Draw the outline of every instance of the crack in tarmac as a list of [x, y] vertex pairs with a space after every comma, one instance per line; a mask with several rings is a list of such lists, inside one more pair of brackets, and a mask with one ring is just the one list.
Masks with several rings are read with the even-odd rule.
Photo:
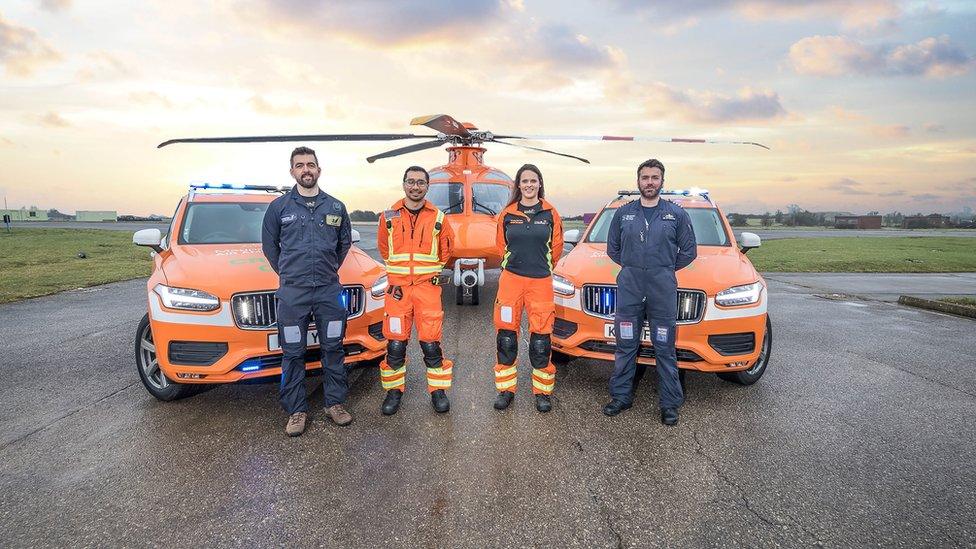
[[56, 418], [45, 424], [15, 439], [0, 445], [0, 451], [4, 450], [9, 447], [30, 437], [31, 436], [75, 415], [80, 412], [91, 408], [107, 399], [120, 393], [136, 385], [141, 383], [141, 380], [137, 380], [74, 410], [66, 414]]
[[715, 460], [705, 451], [697, 430], [692, 430], [693, 439], [696, 445], [695, 453], [704, 458], [709, 465], [723, 482], [729, 486], [737, 494], [738, 499], [751, 514], [770, 527], [794, 527], [799, 528], [802, 532], [816, 540], [818, 545], [823, 545], [827, 542], [802, 525], [798, 520], [786, 513], [793, 522], [793, 524], [766, 517], [751, 503], [740, 486], [729, 477], [718, 465]]

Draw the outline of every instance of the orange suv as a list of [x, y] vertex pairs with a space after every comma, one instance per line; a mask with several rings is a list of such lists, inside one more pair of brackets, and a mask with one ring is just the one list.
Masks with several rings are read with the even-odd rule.
[[[134, 346], [139, 376], [149, 392], [164, 402], [189, 395], [194, 384], [228, 383], [246, 379], [280, 375], [281, 354], [276, 324], [275, 292], [279, 281], [263, 254], [261, 246], [262, 222], [267, 207], [285, 188], [245, 185], [193, 185], [178, 205], [166, 237], [157, 229], [145, 229], [134, 233], [133, 243], [154, 249], [153, 271], [147, 283], [148, 311], [139, 324]], [[339, 271], [348, 318], [344, 345], [347, 365], [369, 361], [375, 364], [385, 353], [385, 341], [382, 334], [383, 296], [387, 285], [383, 267], [355, 245], [360, 236], [353, 230], [353, 245]], [[314, 323], [308, 330], [307, 369], [322, 368]]]
[[[771, 353], [772, 332], [767, 310], [768, 293], [765, 282], [745, 255], [748, 250], [760, 246], [760, 238], [752, 233], [742, 233], [741, 243], [737, 243], [727, 219], [705, 191], [695, 189], [688, 191], [662, 191], [662, 197], [680, 205], [689, 213], [697, 239], [698, 255], [692, 264], [677, 272], [678, 308], [676, 350], [679, 369], [716, 373], [724, 379], [746, 385], [754, 383], [763, 375]], [[617, 274], [620, 268], [606, 254], [608, 229], [615, 210], [640, 194], [636, 191], [623, 191], [594, 217], [581, 236], [579, 230], [566, 231], [564, 240], [575, 247], [556, 264], [553, 278], [556, 317], [552, 337], [554, 360], [565, 362], [576, 357], [613, 361], [615, 348], [614, 320]], [[638, 362], [654, 365], [654, 348], [645, 322]]]

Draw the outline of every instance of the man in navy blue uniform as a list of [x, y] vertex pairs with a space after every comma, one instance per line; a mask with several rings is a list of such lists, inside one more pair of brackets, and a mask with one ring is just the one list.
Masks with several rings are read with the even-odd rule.
[[609, 230], [607, 250], [610, 258], [622, 267], [617, 278], [615, 322], [616, 349], [614, 370], [609, 383], [612, 400], [602, 408], [605, 415], [613, 416], [632, 406], [636, 362], [641, 343], [645, 320], [649, 325], [649, 336], [654, 348], [659, 384], [661, 419], [665, 425], [675, 425], [678, 420], [678, 409], [684, 401], [677, 365], [675, 348], [677, 307], [677, 284], [675, 272], [692, 263], [697, 255], [695, 236], [689, 214], [671, 201], [659, 199], [663, 185], [665, 168], [660, 161], [651, 158], [637, 168], [637, 184], [641, 195], [639, 199], [619, 207], [613, 216]]
[[305, 358], [309, 322], [314, 318], [320, 344], [326, 414], [336, 424], [344, 426], [352, 422], [352, 417], [343, 407], [348, 392], [347, 373], [344, 363], [343, 339], [347, 317], [338, 271], [351, 246], [351, 223], [344, 204], [320, 189], [317, 182], [321, 173], [314, 150], [300, 146], [291, 153], [291, 174], [297, 183], [289, 192], [274, 200], [267, 209], [263, 223], [262, 245], [264, 254], [279, 277], [279, 288], [276, 292], [278, 339], [283, 352], [280, 401], [289, 417], [285, 432], [291, 437], [304, 433], [308, 408], [304, 386], [305, 374]]

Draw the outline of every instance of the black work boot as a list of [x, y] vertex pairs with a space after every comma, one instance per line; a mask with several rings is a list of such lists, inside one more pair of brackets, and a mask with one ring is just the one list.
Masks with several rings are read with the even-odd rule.
[[542, 413], [546, 413], [551, 411], [552, 407], [550, 395], [544, 394], [535, 394], [536, 402], [536, 408], [538, 412]]
[[661, 408], [661, 420], [664, 425], [670, 426], [677, 425], [679, 417], [677, 408]]
[[387, 393], [382, 405], [382, 411], [383, 415], [394, 415], [399, 409], [403, 393], [404, 392], [398, 389], [390, 389]]
[[434, 410], [438, 413], [444, 413], [450, 410], [450, 403], [448, 397], [443, 389], [437, 389], [431, 393], [431, 399]]
[[494, 408], [497, 410], [503, 410], [507, 408], [511, 403], [515, 396], [513, 392], [509, 391], [502, 391], [498, 393], [498, 394], [494, 403]]
[[624, 410], [631, 408], [633, 404], [625, 403], [615, 398], [603, 407], [603, 413], [608, 416], [614, 416], [618, 414]]

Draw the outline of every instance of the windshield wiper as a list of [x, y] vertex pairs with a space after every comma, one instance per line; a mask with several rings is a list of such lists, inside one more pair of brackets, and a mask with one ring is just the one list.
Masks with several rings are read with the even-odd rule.
[[492, 209], [491, 208], [480, 203], [476, 200], [472, 198], [472, 204], [476, 207], [480, 207], [486, 210], [492, 215], [497, 215], [497, 212]]
[[454, 208], [459, 206], [463, 206], [463, 198], [461, 201], [454, 204], [449, 205], [448, 207], [443, 210], [446, 213], [453, 213]]

